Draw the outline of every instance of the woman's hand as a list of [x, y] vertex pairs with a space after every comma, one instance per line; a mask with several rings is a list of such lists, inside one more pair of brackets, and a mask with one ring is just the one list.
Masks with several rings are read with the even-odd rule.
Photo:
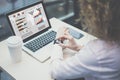
[[79, 51], [83, 46], [78, 45], [75, 41], [73, 37], [69, 34], [69, 30], [67, 28], [64, 32], [64, 34], [58, 38], [58, 39], [62, 41], [63, 43], [58, 44], [63, 48], [67, 48], [77, 51]]

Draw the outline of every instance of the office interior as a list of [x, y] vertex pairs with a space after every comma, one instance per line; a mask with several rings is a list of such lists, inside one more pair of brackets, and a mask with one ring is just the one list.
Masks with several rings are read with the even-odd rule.
[[[81, 29], [81, 27], [80, 22], [77, 22], [76, 20], [79, 16], [79, 6], [77, 1], [79, 0], [42, 0], [44, 3], [45, 5], [45, 6], [48, 16], [49, 19], [53, 17], [57, 18], [63, 21], [76, 27], [80, 29]], [[0, 0], [0, 41], [2, 41], [6, 39], [7, 38], [12, 35], [12, 34], [9, 23], [8, 22], [6, 17], [6, 13], [13, 11], [11, 10], [16, 10], [18, 9], [26, 6], [37, 2], [40, 1], [41, 1], [41, 0]], [[0, 71], [2, 73], [0, 74], [1, 76], [0, 80], [15, 80], [11, 77], [10, 76], [10, 75], [5, 73], [5, 72]]]

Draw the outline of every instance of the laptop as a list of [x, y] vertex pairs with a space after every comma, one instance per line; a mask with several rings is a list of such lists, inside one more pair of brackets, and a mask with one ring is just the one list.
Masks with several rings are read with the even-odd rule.
[[43, 2], [41, 1], [36, 3], [35, 3], [31, 5], [25, 7], [11, 12], [7, 14], [7, 17], [11, 27], [13, 34], [22, 38], [23, 42], [23, 50], [36, 59], [41, 62], [43, 62], [49, 59], [50, 58], [50, 54], [52, 50], [52, 46], [50, 45], [53, 45], [53, 42], [56, 36], [56, 32], [53, 30], [52, 29], [50, 23], [46, 14], [46, 13]]

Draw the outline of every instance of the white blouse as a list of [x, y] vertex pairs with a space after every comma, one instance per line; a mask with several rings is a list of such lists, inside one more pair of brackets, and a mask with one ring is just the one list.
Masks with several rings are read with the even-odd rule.
[[51, 56], [52, 61], [51, 64], [51, 74], [52, 78], [59, 80], [72, 79], [74, 79], [84, 77], [85, 79], [86, 80], [120, 80], [120, 46], [119, 46], [115, 44], [108, 44], [107, 42], [100, 40], [97, 39], [97, 40], [90, 41], [87, 45], [82, 48], [76, 55], [69, 58], [65, 60], [63, 60], [63, 56], [62, 49], [60, 46], [56, 45], [55, 44], [54, 51]]

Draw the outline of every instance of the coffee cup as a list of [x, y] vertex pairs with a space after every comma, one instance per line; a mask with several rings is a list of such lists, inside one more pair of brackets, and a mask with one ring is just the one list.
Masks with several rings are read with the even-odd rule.
[[15, 63], [20, 62], [22, 58], [22, 43], [23, 43], [21, 38], [17, 36], [12, 36], [7, 39], [7, 44], [11, 58], [12, 62]]

